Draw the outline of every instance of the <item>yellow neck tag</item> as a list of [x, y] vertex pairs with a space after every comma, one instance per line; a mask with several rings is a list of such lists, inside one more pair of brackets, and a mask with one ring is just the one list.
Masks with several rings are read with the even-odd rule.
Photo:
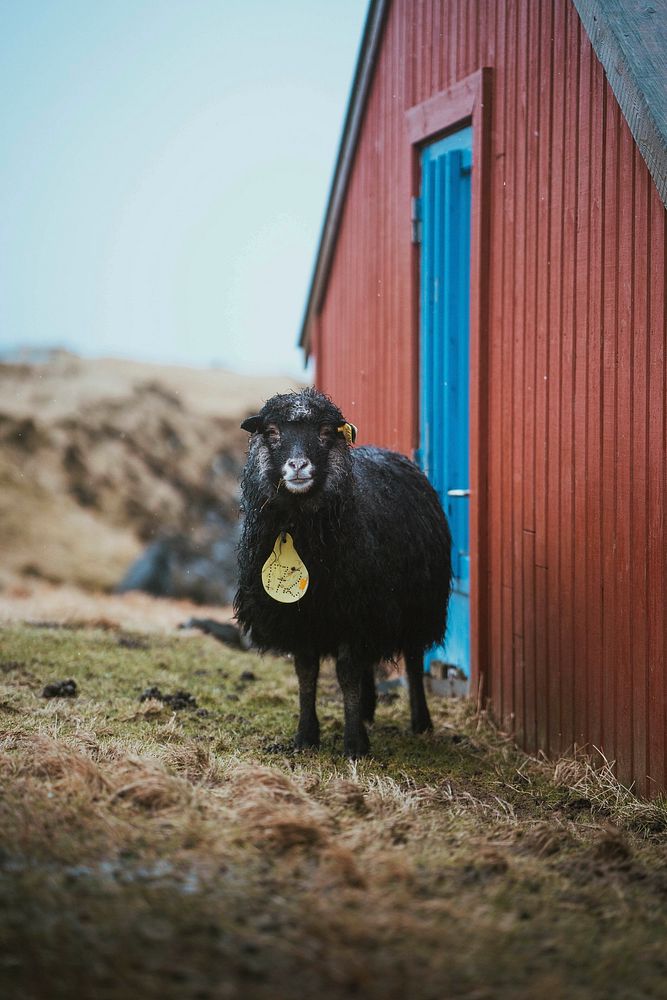
[[277, 537], [271, 554], [262, 568], [262, 581], [265, 590], [270, 597], [282, 603], [294, 603], [301, 599], [306, 592], [309, 582], [309, 574], [303, 562], [295, 549], [292, 536], [288, 533], [280, 533]]

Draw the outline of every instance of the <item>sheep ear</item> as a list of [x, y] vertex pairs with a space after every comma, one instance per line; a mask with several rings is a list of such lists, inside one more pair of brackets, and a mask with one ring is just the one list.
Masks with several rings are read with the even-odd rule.
[[258, 415], [247, 417], [240, 425], [242, 429], [252, 434], [258, 431], [262, 425], [262, 418]]
[[357, 434], [357, 430], [356, 426], [348, 422], [345, 423], [337, 428], [338, 432], [342, 433], [346, 439], [349, 446], [355, 443]]

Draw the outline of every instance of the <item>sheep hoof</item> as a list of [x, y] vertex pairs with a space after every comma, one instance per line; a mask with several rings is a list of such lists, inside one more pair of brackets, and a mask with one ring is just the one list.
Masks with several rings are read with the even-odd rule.
[[293, 743], [294, 749], [298, 750], [315, 749], [319, 749], [320, 743], [319, 734], [305, 734], [297, 732], [294, 738]]
[[412, 732], [415, 734], [419, 734], [433, 731], [433, 725], [430, 717], [429, 717], [412, 720]]
[[352, 737], [347, 737], [344, 742], [344, 752], [345, 756], [351, 759], [359, 759], [367, 756], [370, 752], [370, 742], [367, 734], [365, 728], [362, 728], [356, 736]]

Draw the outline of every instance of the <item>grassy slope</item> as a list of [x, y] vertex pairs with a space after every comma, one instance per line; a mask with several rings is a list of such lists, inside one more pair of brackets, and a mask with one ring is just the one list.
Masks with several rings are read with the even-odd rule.
[[96, 512], [83, 508], [66, 491], [44, 489], [30, 474], [26, 475], [22, 463], [8, 459], [0, 447], [0, 586], [9, 578], [24, 573], [45, 579], [74, 581], [86, 588], [111, 590], [122, 578], [128, 567], [141, 553], [143, 546], [130, 528], [109, 524]]
[[[0, 992], [4, 997], [170, 998], [253, 997], [269, 999], [315, 997], [419, 998], [664, 997], [667, 968], [667, 811], [662, 804], [639, 804], [607, 776], [595, 777], [582, 764], [554, 767], [523, 757], [464, 705], [435, 701], [436, 734], [417, 739], [406, 734], [406, 701], [380, 705], [373, 736], [375, 758], [355, 766], [341, 758], [341, 707], [332, 672], [325, 669], [321, 691], [322, 752], [294, 755], [284, 748], [294, 728], [296, 689], [289, 662], [227, 651], [207, 637], [130, 636], [119, 631], [16, 629], [0, 634]], [[208, 714], [172, 711], [136, 697], [149, 684], [190, 690]], [[44, 682], [72, 676], [81, 689], [78, 699], [46, 701], [38, 697]], [[250, 669], [257, 680], [239, 680]]]
[[0, 364], [0, 589], [19, 575], [98, 590], [112, 591], [155, 534], [185, 533], [197, 543], [205, 544], [213, 530], [206, 516], [215, 497], [215, 509], [236, 523], [238, 467], [248, 440], [238, 423], [275, 392], [297, 388], [297, 382], [287, 377], [251, 377], [213, 368], [199, 369], [141, 363], [123, 359], [82, 359], [64, 352], [57, 352], [44, 364]]

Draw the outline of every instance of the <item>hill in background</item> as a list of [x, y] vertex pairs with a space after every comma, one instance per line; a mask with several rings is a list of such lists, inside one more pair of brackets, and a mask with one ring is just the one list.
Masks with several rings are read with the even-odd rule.
[[234, 550], [238, 525], [238, 481], [248, 438], [239, 428], [240, 420], [275, 392], [297, 388], [297, 383], [285, 377], [249, 377], [217, 369], [191, 369], [114, 359], [88, 360], [57, 350], [38, 363], [0, 364], [0, 584], [26, 576], [93, 589], [113, 590], [133, 567], [128, 583], [153, 592], [228, 604], [234, 585]]

